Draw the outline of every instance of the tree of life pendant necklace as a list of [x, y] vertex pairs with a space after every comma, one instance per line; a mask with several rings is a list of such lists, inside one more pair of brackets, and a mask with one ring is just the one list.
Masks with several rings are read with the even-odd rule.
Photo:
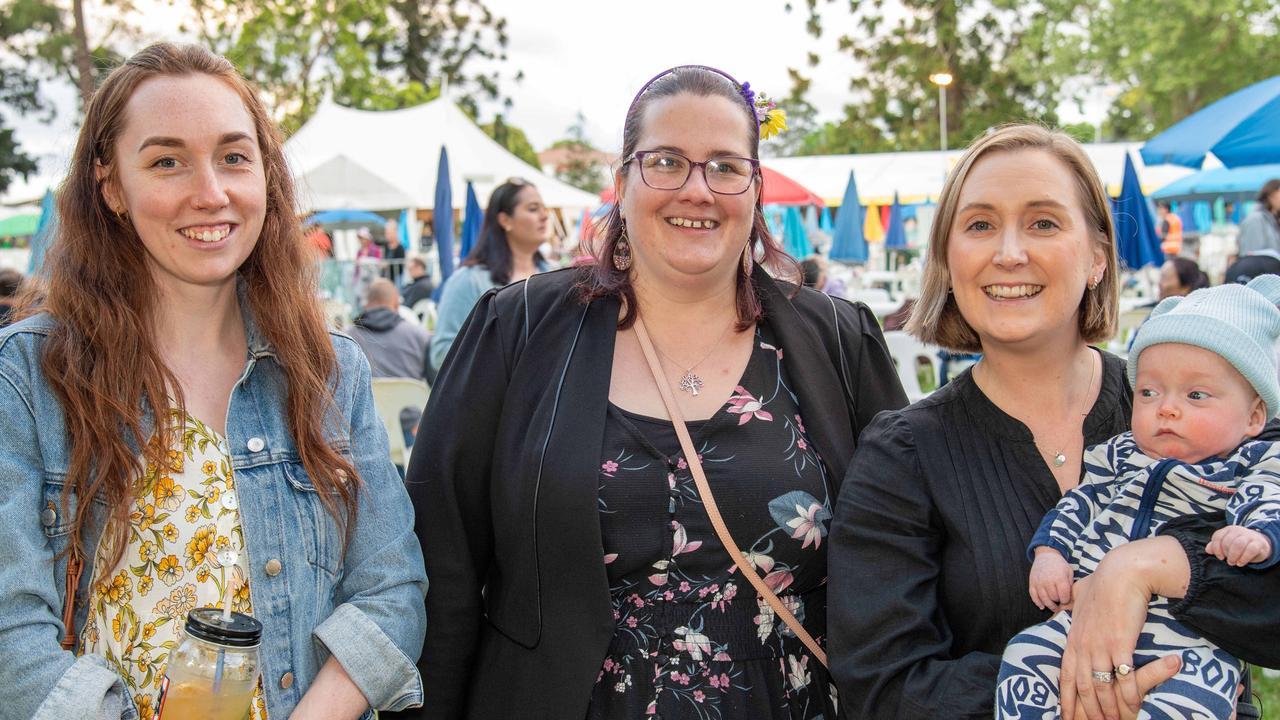
[[[1080, 415], [1083, 418], [1088, 416], [1088, 402], [1090, 397], [1096, 369], [1094, 363], [1094, 359], [1091, 353], [1090, 358], [1090, 378], [1086, 387], [1085, 400]], [[1053, 456], [1052, 463], [1054, 467], [1062, 467], [1066, 462], [1067, 458], [1065, 454], [1065, 443]]]
[[[728, 325], [717, 340], [703, 357], [693, 364], [687, 367], [678, 384], [679, 389], [697, 398], [705, 383], [693, 370], [710, 356], [737, 321], [733, 319]], [[682, 366], [655, 345], [655, 349], [666, 359], [677, 367]]]

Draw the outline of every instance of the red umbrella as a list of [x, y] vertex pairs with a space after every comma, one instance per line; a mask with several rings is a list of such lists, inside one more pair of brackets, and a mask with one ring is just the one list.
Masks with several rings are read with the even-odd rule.
[[[815, 205], [820, 207], [824, 206], [823, 200], [818, 196], [793, 179], [765, 166], [761, 166], [761, 171], [763, 178], [763, 204], [798, 205]], [[600, 193], [600, 199], [605, 203], [615, 203], [615, 195], [612, 185]]]

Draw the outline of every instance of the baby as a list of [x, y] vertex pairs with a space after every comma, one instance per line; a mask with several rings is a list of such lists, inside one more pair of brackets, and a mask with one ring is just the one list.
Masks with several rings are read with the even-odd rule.
[[[1003, 655], [997, 690], [997, 718], [1057, 718], [1059, 670], [1072, 613], [1059, 609], [1071, 601], [1071, 583], [1092, 573], [1109, 550], [1129, 541], [1153, 536], [1163, 523], [1181, 515], [1225, 510], [1229, 525], [1214, 533], [1205, 551], [1232, 565], [1266, 568], [1280, 560], [1280, 444], [1252, 440], [1280, 408], [1280, 392], [1274, 346], [1280, 331], [1280, 276], [1260, 276], [1247, 285], [1225, 285], [1161, 301], [1139, 332], [1130, 353], [1129, 378], [1134, 390], [1131, 430], [1089, 450], [1084, 458], [1085, 478], [1046, 515], [1031, 543], [1030, 595], [1037, 606], [1058, 611], [1054, 617], [1013, 637]], [[1176, 651], [1182, 655], [1182, 671], [1145, 696], [1139, 717], [1230, 718], [1243, 668], [1237, 659], [1172, 619], [1169, 598], [1154, 596], [1133, 658], [1136, 667]], [[1133, 667], [1096, 668], [1095, 681], [1112, 682], [1112, 673], [1128, 674]]]

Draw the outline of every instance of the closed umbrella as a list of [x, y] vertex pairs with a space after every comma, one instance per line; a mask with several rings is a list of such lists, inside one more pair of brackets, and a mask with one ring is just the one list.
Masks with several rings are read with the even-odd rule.
[[451, 188], [447, 148], [442, 145], [438, 165], [438, 172], [434, 198], [433, 217], [433, 226], [439, 259], [442, 280], [432, 296], [438, 301], [446, 281], [453, 272], [453, 217]]
[[904, 222], [904, 215], [903, 208], [900, 203], [898, 194], [895, 190], [893, 203], [889, 212], [889, 219], [885, 233], [885, 248], [890, 249], [906, 249], [907, 243]]
[[830, 234], [833, 229], [833, 222], [831, 216], [830, 209], [826, 207], [823, 207], [819, 216], [818, 226], [820, 231]]
[[460, 241], [459, 258], [466, 258], [469, 254], [478, 238], [483, 218], [483, 212], [478, 202], [472, 182], [468, 180], [466, 188], [466, 201]]
[[803, 259], [812, 254], [812, 248], [809, 242], [800, 211], [796, 206], [786, 207], [783, 224], [784, 247], [788, 254], [797, 259]]
[[1173, 164], [1199, 169], [1210, 151], [1227, 167], [1280, 163], [1280, 79], [1278, 75], [1233, 93], [1189, 116], [1148, 141], [1139, 151], [1146, 165]]
[[1164, 258], [1148, 202], [1141, 189], [1132, 159], [1127, 153], [1120, 197], [1112, 204], [1117, 243], [1117, 253], [1124, 265], [1131, 269], [1138, 269], [1151, 264], [1161, 264]]
[[[867, 246], [863, 232], [863, 216], [853, 171], [851, 170], [844, 195], [832, 231], [832, 245], [829, 253], [830, 259], [857, 262], [867, 262]], [[829, 214], [824, 207], [823, 215], [829, 227], [831, 222]]]
[[881, 214], [878, 207], [874, 206], [868, 206], [866, 214], [866, 218], [863, 233], [865, 238], [868, 243], [879, 243], [884, 239], [885, 233], [883, 225], [881, 221]]

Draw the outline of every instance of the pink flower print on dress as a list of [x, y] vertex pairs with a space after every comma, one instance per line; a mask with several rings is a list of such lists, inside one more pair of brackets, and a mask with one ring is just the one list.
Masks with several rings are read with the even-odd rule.
[[812, 503], [808, 507], [794, 506], [798, 516], [787, 521], [787, 525], [793, 529], [792, 537], [796, 539], [803, 538], [802, 549], [808, 548], [811, 543], [816, 548], [820, 546], [823, 533], [817, 515], [824, 509], [820, 504]]
[[727, 412], [740, 415], [738, 425], [743, 425], [753, 418], [766, 421], [772, 421], [772, 414], [762, 409], [763, 401], [754, 397], [743, 386], [736, 386], [734, 395], [729, 398]]
[[608, 460], [601, 465], [603, 473], [612, 477], [619, 467], [618, 463], [612, 460]]
[[673, 542], [672, 557], [685, 553], [696, 551], [702, 545], [702, 541], [688, 541], [687, 533], [684, 527], [678, 522], [672, 520], [671, 527], [673, 531]]
[[603, 563], [606, 565], [610, 564], [616, 560], [620, 555], [617, 553], [608, 553], [603, 556]]
[[702, 661], [705, 654], [709, 656], [712, 652], [710, 640], [706, 635], [692, 630], [684, 625], [675, 629], [676, 638], [672, 644], [675, 650], [682, 652], [687, 652], [693, 661]]
[[794, 417], [798, 430], [802, 433], [806, 433], [803, 422], [800, 415], [797, 413]]
[[774, 351], [778, 360], [781, 360], [783, 357], [783, 351], [782, 349], [762, 341], [759, 345], [760, 349], [770, 350]]

